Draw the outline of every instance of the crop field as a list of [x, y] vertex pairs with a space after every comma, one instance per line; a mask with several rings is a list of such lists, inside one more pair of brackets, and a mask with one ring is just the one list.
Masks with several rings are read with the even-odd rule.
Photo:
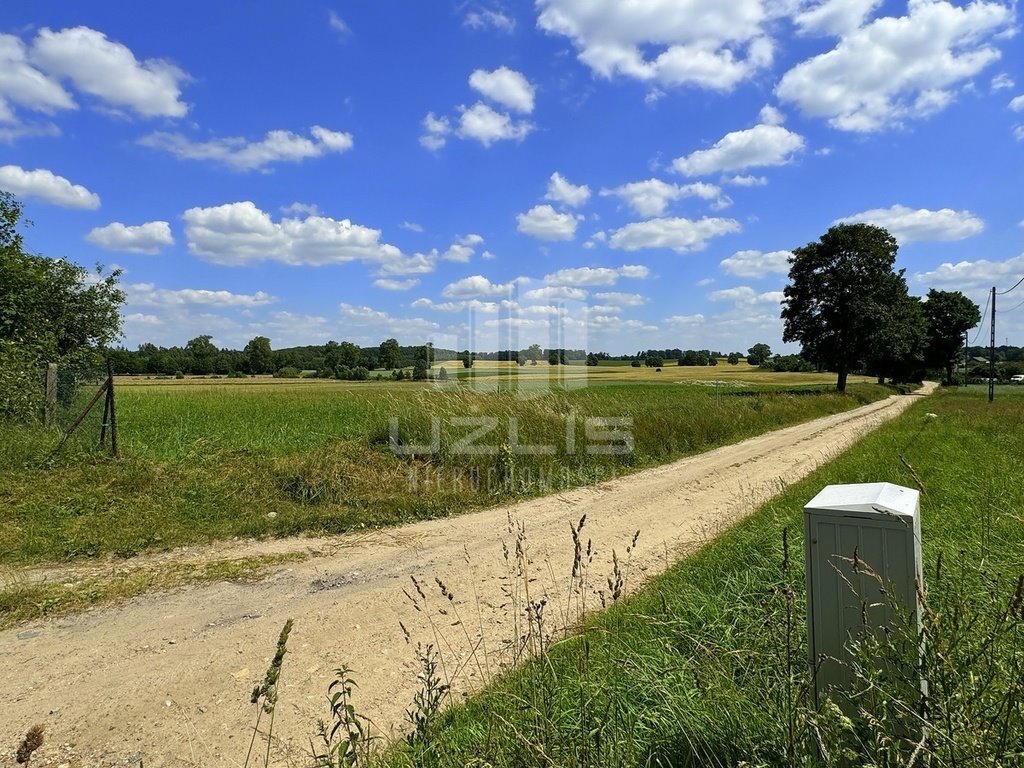
[[[428, 738], [402, 743], [380, 759], [388, 766], [531, 765], [616, 766], [776, 766], [929, 765], [939, 767], [1021, 764], [1024, 754], [1024, 534], [1021, 524], [1024, 494], [1019, 465], [1024, 431], [1024, 410], [1020, 396], [1000, 397], [991, 405], [981, 391], [945, 390], [917, 404], [834, 461], [789, 488], [751, 516], [653, 580], [642, 591], [589, 620], [578, 634], [553, 643], [542, 657], [497, 679], [488, 689], [442, 714]], [[809, 700], [810, 677], [805, 638], [802, 506], [826, 484], [882, 481], [921, 489], [926, 649], [921, 669], [929, 680], [928, 729], [924, 729], [913, 680], [872, 670], [913, 669], [919, 640], [895, 631], [858, 649], [860, 662], [845, 710], [828, 701], [817, 710]]]
[[[310, 380], [251, 379], [119, 382], [117, 399], [121, 460], [116, 461], [74, 443], [48, 462], [57, 433], [8, 425], [0, 449], [0, 496], [9, 511], [0, 534], [0, 566], [133, 554], [225, 538], [351, 531], [440, 516], [602, 480], [887, 396], [891, 389], [856, 383], [845, 396], [823, 390], [816, 376], [799, 380], [812, 386], [794, 388], [788, 375], [783, 388], [717, 387], [697, 383], [661, 385], [619, 379], [615, 386], [555, 387], [488, 392], [452, 382], [443, 387], [410, 383], [350, 383]], [[470, 447], [460, 446], [472, 431], [484, 429]], [[625, 419], [619, 428], [607, 428], [607, 419]]]
[[[582, 361], [573, 361], [563, 366], [551, 366], [545, 362], [522, 366], [509, 362], [477, 360], [471, 369], [466, 369], [460, 360], [434, 361], [433, 370], [434, 375], [443, 367], [450, 376], [462, 382], [472, 382], [476, 389], [499, 388], [514, 384], [518, 386], [550, 385], [581, 386], [625, 382], [679, 383], [702, 382], [712, 385], [716, 382], [737, 386], [758, 385], [778, 386], [789, 385], [835, 384], [835, 373], [793, 373], [766, 371], [742, 361], [734, 366], [722, 361], [716, 366], [679, 366], [670, 360], [660, 369], [644, 367], [632, 368], [629, 361], [603, 361], [597, 366], [585, 366]], [[315, 379], [281, 379], [265, 376], [235, 379], [192, 377], [177, 379], [169, 377], [127, 376], [117, 378], [121, 386], [142, 386], [173, 387], [202, 385], [231, 386], [285, 386], [298, 387], [321, 386], [345, 386], [344, 382]], [[869, 382], [874, 380], [863, 376], [850, 376], [850, 382]], [[390, 378], [390, 372], [376, 371], [370, 375]]]

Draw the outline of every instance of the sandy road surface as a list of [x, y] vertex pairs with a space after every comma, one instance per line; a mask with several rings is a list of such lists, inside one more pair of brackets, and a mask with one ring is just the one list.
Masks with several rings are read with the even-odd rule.
[[[683, 552], [748, 513], [786, 484], [796, 481], [911, 404], [916, 396], [896, 396], [846, 413], [829, 416], [606, 483], [504, 507], [357, 536], [218, 546], [217, 556], [241, 556], [255, 551], [318, 550], [312, 557], [254, 584], [216, 583], [137, 598], [125, 604], [67, 618], [27, 625], [0, 633], [0, 764], [6, 764], [18, 739], [32, 723], [45, 723], [48, 742], [31, 764], [60, 766], [137, 764], [141, 756], [146, 766], [241, 765], [255, 712], [247, 697], [271, 658], [278, 633], [287, 617], [296, 618], [283, 670], [275, 733], [275, 764], [302, 765], [317, 717], [325, 715], [325, 689], [334, 668], [344, 663], [357, 670], [359, 707], [385, 729], [399, 726], [415, 688], [415, 657], [397, 623], [403, 621], [414, 641], [434, 639], [427, 618], [448, 626], [457, 608], [465, 625], [445, 630], [448, 672], [461, 656], [466, 663], [453, 685], [457, 696], [480, 684], [485, 649], [492, 669], [505, 655], [498, 650], [515, 636], [513, 612], [503, 592], [508, 572], [501, 541], [512, 544], [507, 517], [524, 522], [533, 574], [532, 597], [546, 589], [553, 599], [546, 616], [552, 628], [563, 609], [572, 558], [569, 524], [587, 513], [585, 532], [599, 551], [591, 570], [599, 584], [610, 571], [611, 548], [622, 554], [637, 528], [643, 533], [631, 561], [628, 589], [659, 572]], [[428, 612], [416, 612], [402, 590], [412, 591], [410, 575], [424, 582]], [[445, 602], [433, 581], [440, 577], [456, 596], [447, 617], [436, 612]], [[468, 662], [471, 643], [481, 651]]]

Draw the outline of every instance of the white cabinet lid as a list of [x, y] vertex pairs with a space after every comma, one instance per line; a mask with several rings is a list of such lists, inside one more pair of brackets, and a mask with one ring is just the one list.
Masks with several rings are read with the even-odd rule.
[[843, 484], [826, 486], [809, 502], [805, 505], [805, 511], [820, 513], [845, 512], [904, 516], [912, 518], [916, 516], [919, 508], [919, 494], [917, 490], [889, 483], [864, 483], [862, 484]]

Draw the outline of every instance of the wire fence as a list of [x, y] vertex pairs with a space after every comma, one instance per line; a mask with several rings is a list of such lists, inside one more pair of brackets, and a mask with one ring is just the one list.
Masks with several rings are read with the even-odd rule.
[[[48, 454], [52, 457], [59, 452], [75, 454], [105, 452], [110, 453], [116, 444], [112, 412], [114, 407], [112, 380], [104, 364], [62, 366], [6, 359], [0, 367], [0, 418], [14, 426], [28, 427], [34, 436], [31, 440], [35, 448], [28, 452], [40, 459]], [[24, 433], [19, 440], [28, 440], [28, 433]]]
[[105, 366], [96, 365], [87, 367], [59, 366], [47, 366], [44, 387], [44, 423], [60, 436], [55, 445], [53, 453], [64, 451], [101, 451], [117, 453], [116, 414], [113, 380]]

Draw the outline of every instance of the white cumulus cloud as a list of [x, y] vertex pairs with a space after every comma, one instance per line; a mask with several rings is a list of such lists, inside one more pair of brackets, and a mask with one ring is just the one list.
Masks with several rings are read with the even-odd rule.
[[535, 206], [528, 211], [517, 215], [517, 231], [537, 239], [553, 241], [566, 240], [571, 240], [575, 235], [578, 219], [573, 214], [557, 212], [552, 206], [546, 204]]
[[612, 248], [630, 251], [651, 248], [670, 248], [681, 254], [705, 249], [709, 239], [741, 230], [739, 223], [732, 219], [706, 217], [699, 220], [692, 220], [684, 218], [657, 218], [629, 224], [613, 232], [609, 241]]
[[868, 210], [837, 220], [832, 224], [860, 222], [871, 224], [885, 228], [902, 244], [917, 241], [957, 241], [979, 234], [984, 230], [984, 221], [968, 210], [958, 211], [948, 208], [939, 210], [913, 209], [903, 205], [895, 205], [889, 208]]
[[572, 301], [584, 301], [587, 297], [587, 292], [579, 288], [568, 286], [546, 286], [540, 288], [532, 289], [525, 292], [522, 297], [524, 300], [547, 301], [559, 300]]
[[159, 253], [164, 247], [171, 246], [174, 242], [169, 223], [165, 221], [153, 221], [139, 225], [129, 226], [119, 222], [113, 222], [105, 226], [92, 229], [86, 236], [87, 241], [111, 251], [139, 253], [153, 255]]
[[595, 298], [622, 307], [633, 307], [645, 305], [648, 300], [644, 295], [620, 292], [599, 292], [594, 294]]
[[473, 139], [488, 147], [495, 142], [508, 140], [521, 141], [534, 129], [533, 124], [525, 120], [515, 121], [506, 113], [498, 112], [488, 105], [478, 101], [471, 107], [460, 107], [459, 125], [457, 131], [458, 136], [465, 139]]
[[420, 144], [427, 149], [435, 151], [443, 147], [447, 142], [447, 137], [451, 132], [451, 125], [449, 119], [444, 116], [437, 117], [433, 112], [429, 112], [424, 118], [422, 122], [424, 132], [419, 139]]
[[355, 145], [351, 134], [335, 131], [314, 125], [310, 130], [310, 137], [305, 137], [286, 130], [271, 130], [262, 140], [250, 141], [241, 137], [232, 137], [202, 141], [193, 141], [181, 133], [155, 132], [138, 140], [141, 145], [166, 151], [180, 158], [218, 162], [232, 169], [241, 171], [260, 170], [271, 164], [283, 162], [297, 162], [331, 153], [344, 153]]
[[702, 176], [720, 172], [734, 172], [756, 167], [782, 166], [792, 162], [795, 154], [804, 149], [805, 142], [802, 136], [779, 125], [760, 123], [749, 129], [730, 132], [708, 149], [700, 150], [674, 160], [673, 167], [677, 172], [690, 176]]
[[466, 263], [475, 255], [477, 247], [484, 243], [484, 238], [477, 234], [469, 234], [469, 235], [458, 237], [446, 251], [441, 256], [442, 259], [455, 262]]
[[346, 330], [355, 328], [357, 332], [352, 339], [355, 343], [366, 345], [379, 343], [382, 338], [393, 337], [402, 339], [403, 343], [422, 343], [430, 339], [431, 335], [437, 331], [440, 326], [436, 323], [422, 318], [412, 317], [408, 318], [396, 317], [385, 311], [372, 308], [368, 306], [340, 303], [339, 312]]
[[765, 186], [768, 182], [766, 178], [762, 176], [744, 175], [735, 175], [723, 179], [723, 183], [743, 187], [748, 187]]
[[955, 97], [962, 86], [1001, 56], [992, 39], [1010, 28], [1015, 16], [1011, 6], [980, 0], [959, 7], [943, 0], [909, 0], [907, 16], [879, 18], [843, 36], [834, 49], [799, 63], [782, 77], [775, 91], [780, 99], [796, 104], [805, 115], [827, 119], [832, 126], [845, 131], [870, 132], [900, 124], [905, 118], [923, 118], [943, 110]]
[[535, 88], [521, 72], [502, 66], [492, 71], [477, 69], [470, 75], [469, 85], [483, 96], [508, 108], [529, 115], [534, 109]]
[[32, 64], [55, 79], [69, 79], [77, 90], [95, 97], [112, 107], [129, 109], [144, 117], [182, 117], [188, 112], [188, 105], [181, 100], [181, 85], [189, 80], [188, 75], [171, 62], [161, 59], [138, 60], [127, 46], [108, 39], [102, 32], [83, 26], [56, 31], [43, 27], [33, 42], [30, 54]]
[[415, 278], [402, 279], [384, 278], [379, 278], [374, 281], [374, 286], [384, 290], [395, 291], [407, 291], [419, 284], [419, 280]]
[[640, 216], [659, 216], [664, 213], [669, 203], [685, 197], [697, 197], [705, 200], [726, 202], [721, 190], [717, 185], [700, 182], [684, 185], [672, 184], [654, 178], [643, 181], [634, 182], [609, 189], [601, 189], [601, 196], [616, 196], [623, 200]]
[[442, 290], [442, 295], [449, 298], [466, 298], [480, 296], [500, 296], [510, 294], [517, 281], [505, 283], [494, 283], [484, 276], [480, 275], [472, 275], [449, 284]]
[[949, 262], [942, 263], [935, 269], [914, 274], [913, 281], [927, 288], [954, 290], [974, 290], [978, 291], [996, 286], [998, 290], [1007, 290], [1024, 274], [1024, 252], [1019, 255], [1003, 260], [994, 260], [980, 259], [972, 261], [966, 260], [955, 263]]
[[792, 255], [790, 251], [780, 250], [766, 253], [759, 250], [742, 250], [721, 261], [720, 266], [727, 273], [740, 277], [758, 278], [763, 277], [770, 273], [779, 273], [786, 274], [789, 270], [788, 260]]
[[558, 172], [553, 172], [550, 178], [544, 199], [560, 202], [571, 207], [578, 207], [586, 203], [592, 193], [588, 185], [575, 185], [570, 182]]
[[882, 0], [823, 0], [800, 12], [793, 18], [801, 34], [840, 36], [856, 30], [882, 2]]
[[549, 33], [570, 38], [577, 49], [579, 60], [602, 77], [623, 76], [662, 86], [689, 85], [727, 91], [772, 63], [773, 46], [764, 28], [770, 16], [763, 0], [630, 0], [538, 0], [538, 27]]
[[666, 318], [663, 322], [668, 325], [678, 328], [688, 328], [702, 326], [705, 322], [705, 315], [698, 313], [691, 315], [677, 315]]
[[153, 306], [169, 308], [191, 305], [202, 305], [218, 307], [238, 307], [249, 308], [267, 305], [278, 301], [276, 297], [261, 291], [251, 294], [240, 294], [225, 290], [189, 289], [171, 289], [159, 288], [153, 283], [129, 283], [124, 285], [128, 304], [132, 306]]
[[52, 114], [60, 110], [74, 109], [77, 105], [72, 97], [57, 80], [40, 71], [28, 61], [28, 49], [21, 39], [13, 35], [0, 34], [0, 123], [17, 121], [10, 104], [18, 105], [33, 111]]
[[[283, 218], [276, 222], [249, 200], [206, 208], [191, 208], [183, 214], [186, 242], [191, 253], [211, 262], [231, 266], [238, 266], [267, 261], [277, 261], [285, 264], [318, 266], [356, 261], [378, 264], [390, 274], [401, 274], [409, 259], [395, 246], [382, 242], [379, 230], [355, 224], [347, 219], [339, 220], [322, 216], [308, 216], [304, 218]], [[428, 271], [434, 267], [430, 261]]]
[[[624, 277], [637, 279], [646, 277], [649, 273], [647, 267], [640, 265], [625, 265], [619, 268], [592, 267], [566, 268], [547, 275], [543, 278], [546, 284], [554, 286], [611, 286], [616, 284], [620, 277]], [[612, 294], [603, 294], [607, 296]]]
[[748, 286], [736, 286], [736, 287], [715, 291], [709, 294], [709, 299], [713, 301], [732, 301], [736, 307], [754, 307], [759, 305], [772, 306], [781, 304], [785, 297], [782, 291], [759, 292]]
[[510, 33], [516, 29], [516, 20], [507, 14], [500, 11], [488, 9], [469, 11], [464, 18], [463, 23], [465, 27], [475, 30], [491, 28]]
[[0, 166], [0, 188], [21, 197], [32, 197], [54, 205], [69, 208], [94, 210], [100, 207], [100, 197], [83, 186], [71, 183], [68, 179], [57, 175], [46, 169], [37, 169], [29, 171], [15, 165]]

